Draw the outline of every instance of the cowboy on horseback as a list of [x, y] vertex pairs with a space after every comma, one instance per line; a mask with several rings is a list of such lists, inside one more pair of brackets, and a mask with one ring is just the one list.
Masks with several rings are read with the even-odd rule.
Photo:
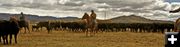
[[[87, 37], [88, 36], [88, 32], [89, 34], [89, 31], [91, 36], [93, 32], [95, 35], [95, 30], [97, 26], [96, 16], [96, 12], [95, 14], [94, 10], [91, 10], [91, 15], [89, 16], [86, 12], [84, 15], [82, 18], [82, 19], [85, 23], [87, 31], [85, 31]], [[90, 30], [91, 31], [88, 30], [89, 28]]]
[[97, 23], [96, 18], [96, 14], [93, 9], [92, 11], [91, 9], [91, 15], [90, 16], [92, 23], [90, 24]]
[[22, 13], [24, 12], [21, 12], [20, 21], [20, 26], [21, 28], [24, 27], [25, 31], [26, 34], [26, 28], [30, 33], [29, 27], [29, 23], [26, 19], [24, 14]]
[[90, 17], [91, 21], [90, 25], [94, 26], [92, 27], [94, 31], [97, 26], [96, 14], [93, 9], [92, 11], [91, 9], [91, 13]]

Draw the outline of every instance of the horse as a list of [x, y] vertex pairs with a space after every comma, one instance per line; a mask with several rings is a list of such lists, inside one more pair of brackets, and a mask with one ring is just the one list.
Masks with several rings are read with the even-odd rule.
[[20, 28], [24, 28], [25, 30], [25, 34], [27, 29], [28, 30], [30, 34], [29, 25], [29, 23], [26, 19], [23, 13], [24, 12], [21, 12], [21, 16], [19, 21], [18, 22], [20, 25], [19, 24]]
[[24, 21], [20, 20], [21, 21], [18, 21], [20, 28], [24, 28], [25, 30], [26, 31], [24, 32], [25, 34], [27, 29], [30, 33], [29, 26], [29, 22], [28, 21]]
[[[88, 33], [91, 37], [93, 32], [94, 36], [96, 32], [95, 31], [97, 27], [96, 15], [92, 9], [91, 12], [92, 12], [90, 16], [86, 13], [83, 15], [82, 19], [85, 23], [86, 27], [85, 33], [87, 37], [88, 35]], [[90, 30], [91, 31], [88, 30], [89, 28]], [[89, 34], [89, 32], [90, 32], [90, 33]]]

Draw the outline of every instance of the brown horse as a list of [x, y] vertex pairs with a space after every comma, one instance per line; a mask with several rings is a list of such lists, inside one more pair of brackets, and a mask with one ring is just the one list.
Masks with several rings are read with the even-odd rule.
[[[87, 37], [88, 35], [88, 33], [91, 37], [93, 32], [94, 36], [96, 32], [95, 31], [97, 27], [96, 15], [92, 9], [91, 13], [92, 12], [90, 16], [89, 16], [86, 12], [82, 18], [83, 21], [85, 21], [86, 29], [85, 31], [86, 35]], [[90, 32], [89, 30], [90, 28]]]

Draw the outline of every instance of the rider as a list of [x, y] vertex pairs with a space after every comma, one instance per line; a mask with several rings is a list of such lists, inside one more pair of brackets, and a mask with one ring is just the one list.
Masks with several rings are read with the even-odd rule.
[[93, 9], [92, 11], [91, 9], [91, 16], [90, 14], [91, 19], [93, 22], [97, 22], [96, 19], [96, 14]]
[[20, 21], [25, 21], [25, 17], [23, 13], [24, 12], [21, 12]]
[[96, 14], [93, 9], [92, 11], [91, 9], [91, 15], [90, 16], [94, 19], [96, 19]]
[[89, 24], [92, 26], [94, 26], [94, 30], [95, 29], [97, 25], [96, 14], [94, 11], [95, 10], [91, 10], [90, 20], [93, 21]]

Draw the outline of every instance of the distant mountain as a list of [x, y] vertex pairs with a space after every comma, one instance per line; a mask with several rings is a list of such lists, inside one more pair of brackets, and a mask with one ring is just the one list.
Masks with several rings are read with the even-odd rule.
[[158, 20], [154, 20], [146, 19], [146, 18], [134, 15], [129, 15], [131, 16], [122, 16], [110, 19], [109, 20], [113, 23], [173, 23], [173, 21], [166, 21]]
[[[79, 19], [80, 18], [74, 17], [68, 17], [58, 18], [50, 16], [41, 16], [28, 14], [25, 14], [25, 17], [29, 20], [35, 22], [44, 21], [53, 20], [57, 20], [70, 21], [75, 21]], [[18, 14], [12, 14], [4, 13], [0, 13], [0, 20], [9, 20], [10, 15], [11, 16], [15, 16], [19, 18], [20, 15]]]
[[[101, 23], [174, 23], [172, 21], [168, 21], [154, 20], [146, 19], [146, 18], [134, 15], [129, 15], [131, 16], [124, 16], [116, 17], [111, 19], [105, 20], [99, 20], [98, 18], [98, 22]], [[32, 22], [46, 21], [50, 20], [54, 20], [57, 21], [55, 20], [68, 22], [76, 21], [80, 20], [80, 18], [74, 17], [64, 17], [60, 18], [49, 16], [42, 16], [27, 14], [25, 14], [26, 18]], [[11, 16], [15, 16], [19, 18], [20, 15], [18, 14], [12, 14], [4, 13], [0, 13], [0, 20], [9, 20], [10, 15]]]

